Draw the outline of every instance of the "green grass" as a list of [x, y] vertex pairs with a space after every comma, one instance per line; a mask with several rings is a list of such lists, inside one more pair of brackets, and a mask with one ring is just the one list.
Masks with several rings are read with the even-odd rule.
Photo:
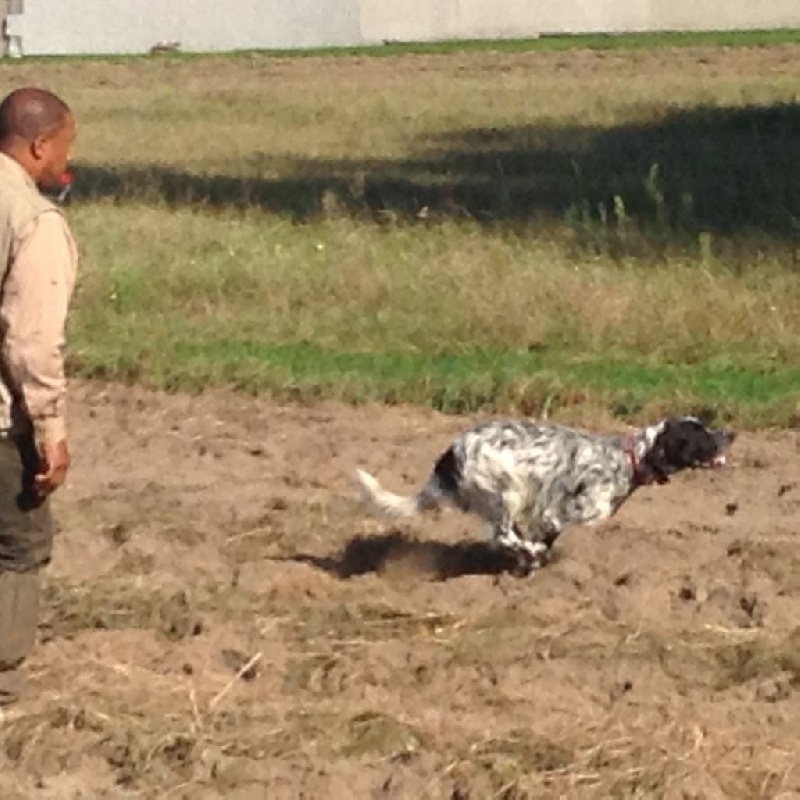
[[266, 51], [273, 55], [288, 56], [321, 55], [361, 56], [390, 56], [414, 54], [435, 55], [484, 52], [510, 53], [567, 51], [575, 49], [626, 50], [698, 46], [729, 47], [762, 47], [800, 43], [800, 29], [781, 29], [682, 32], [675, 31], [644, 33], [595, 34], [545, 34], [537, 38], [493, 40], [458, 40], [434, 42], [388, 42], [380, 46], [315, 48], [308, 50], [288, 50]]
[[[219, 54], [227, 58], [247, 58], [261, 55], [278, 58], [331, 57], [389, 57], [407, 55], [443, 55], [491, 52], [509, 54], [532, 52], [560, 52], [578, 49], [603, 50], [636, 50], [679, 47], [769, 47], [800, 43], [800, 29], [783, 28], [762, 30], [672, 31], [633, 33], [544, 34], [535, 38], [519, 38], [495, 40], [448, 40], [431, 42], [391, 41], [378, 45], [317, 47], [298, 49], [237, 50]], [[134, 63], [143, 59], [182, 60], [203, 59], [207, 54], [176, 51], [152, 55], [52, 56], [27, 57], [26, 61], [45, 64], [57, 62], [96, 61], [111, 63]]]
[[310, 343], [264, 344], [243, 340], [212, 339], [195, 330], [172, 338], [158, 349], [87, 347], [83, 351], [76, 370], [90, 376], [145, 381], [161, 388], [199, 389], [208, 385], [230, 385], [249, 391], [266, 393], [280, 400], [310, 401], [328, 397], [355, 403], [367, 401], [421, 403], [452, 414], [508, 408], [531, 414], [574, 411], [574, 405], [604, 405], [612, 415], [628, 420], [642, 419], [644, 410], [671, 405], [725, 419], [759, 423], [796, 421], [800, 369], [780, 368], [772, 370], [711, 361], [690, 365], [668, 365], [634, 361], [616, 362], [597, 357], [577, 361], [572, 353], [539, 354], [480, 351], [447, 355], [337, 352], [324, 350]]
[[[800, 288], [796, 252], [800, 207], [795, 44], [729, 49], [719, 41], [679, 37], [612, 38], [630, 46], [611, 55], [575, 38], [569, 51], [549, 51], [560, 41], [541, 39], [530, 52], [453, 52], [445, 57], [330, 58], [206, 57], [5, 64], [7, 81], [47, 84], [71, 101], [80, 121], [75, 202], [69, 212], [85, 256], [70, 334], [71, 373], [195, 390], [224, 383], [282, 399], [417, 402], [452, 411], [490, 410], [577, 416], [599, 410], [632, 420], [664, 410], [704, 409], [744, 424], [796, 424], [800, 391]], [[696, 46], [659, 50], [658, 42]]]

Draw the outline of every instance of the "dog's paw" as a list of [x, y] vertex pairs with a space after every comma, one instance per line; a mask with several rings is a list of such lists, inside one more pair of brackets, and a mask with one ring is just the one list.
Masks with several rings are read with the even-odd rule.
[[547, 564], [549, 560], [549, 551], [547, 547], [540, 543], [526, 543], [526, 547], [516, 550], [516, 563], [511, 573], [518, 577], [527, 577]]
[[519, 551], [516, 555], [516, 559], [514, 565], [510, 570], [510, 574], [518, 578], [524, 578], [529, 576], [535, 571], [536, 567], [529, 555], [523, 551]]

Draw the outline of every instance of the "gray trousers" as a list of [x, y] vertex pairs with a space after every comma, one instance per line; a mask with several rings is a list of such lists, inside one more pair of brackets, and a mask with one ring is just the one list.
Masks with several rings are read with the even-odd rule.
[[24, 690], [24, 677], [21, 666], [33, 647], [37, 630], [41, 568], [49, 562], [52, 552], [54, 527], [48, 502], [38, 500], [33, 491], [33, 477], [38, 470], [38, 456], [31, 437], [16, 440], [0, 439], [0, 705], [16, 701]]

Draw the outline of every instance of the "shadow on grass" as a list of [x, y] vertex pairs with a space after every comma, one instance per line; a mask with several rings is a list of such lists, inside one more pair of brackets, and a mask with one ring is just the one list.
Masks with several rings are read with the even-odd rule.
[[650, 120], [604, 129], [588, 126], [537, 125], [458, 130], [422, 138], [418, 154], [404, 159], [319, 159], [256, 154], [249, 165], [253, 177], [192, 174], [157, 165], [117, 170], [77, 163], [76, 199], [106, 198], [242, 208], [256, 207], [304, 221], [328, 213], [380, 219], [468, 218], [487, 223], [529, 222], [541, 217], [564, 219], [580, 231], [598, 225], [624, 233], [627, 225], [666, 240], [707, 231], [723, 234], [748, 233], [795, 239], [800, 235], [800, 160], [795, 156], [800, 139], [800, 104], [785, 104], [760, 107], [704, 107], [675, 111], [653, 109]]
[[339, 555], [332, 557], [322, 557], [300, 554], [280, 559], [297, 563], [309, 564], [337, 578], [344, 579], [372, 573], [381, 573], [394, 568], [405, 569], [434, 577], [438, 580], [446, 580], [466, 575], [499, 575], [505, 573], [516, 574], [520, 566], [519, 558], [512, 553], [485, 542], [468, 542], [451, 544], [435, 541], [417, 541], [400, 532], [392, 532], [384, 535], [356, 537], [350, 540]]

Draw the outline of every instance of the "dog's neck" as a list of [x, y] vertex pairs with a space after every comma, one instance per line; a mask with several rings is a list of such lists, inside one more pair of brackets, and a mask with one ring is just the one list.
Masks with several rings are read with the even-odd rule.
[[642, 466], [642, 461], [652, 446], [657, 436], [663, 428], [662, 424], [657, 424], [640, 430], [624, 438], [622, 443], [625, 454], [629, 462], [632, 474], [632, 489], [657, 483], [661, 485], [668, 483], [669, 478], [657, 476]]

